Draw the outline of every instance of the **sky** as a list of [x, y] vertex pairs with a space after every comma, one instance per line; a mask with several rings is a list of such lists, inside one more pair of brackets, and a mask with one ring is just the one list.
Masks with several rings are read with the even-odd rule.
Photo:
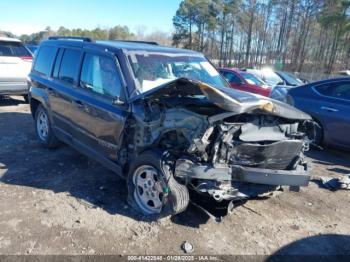
[[158, 30], [169, 32], [173, 31], [172, 19], [182, 0], [81, 0], [0, 0], [0, 31], [9, 31], [17, 35], [28, 34], [43, 30], [49, 25], [53, 30], [57, 30], [60, 25], [70, 29], [74, 28], [91, 29], [98, 27], [103, 28], [108, 28], [117, 25], [127, 25], [131, 31], [135, 32], [141, 28], [145, 28], [147, 32]]

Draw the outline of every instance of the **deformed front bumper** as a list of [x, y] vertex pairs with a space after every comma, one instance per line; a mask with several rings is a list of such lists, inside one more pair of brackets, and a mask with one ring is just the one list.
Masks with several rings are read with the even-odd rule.
[[221, 181], [237, 181], [257, 184], [272, 185], [301, 186], [307, 186], [310, 179], [309, 171], [303, 166], [299, 164], [295, 170], [279, 170], [255, 168], [239, 166], [220, 166], [198, 165], [186, 159], [181, 159], [177, 161], [174, 175], [188, 182], [193, 179], [197, 179]]

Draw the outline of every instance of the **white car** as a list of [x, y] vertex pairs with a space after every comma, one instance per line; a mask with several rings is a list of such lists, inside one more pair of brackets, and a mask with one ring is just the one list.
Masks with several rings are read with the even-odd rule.
[[0, 96], [5, 95], [23, 95], [27, 101], [28, 90], [27, 79], [28, 74], [30, 73], [33, 57], [32, 53], [24, 46], [20, 40], [12, 38], [4, 37], [0, 37]]

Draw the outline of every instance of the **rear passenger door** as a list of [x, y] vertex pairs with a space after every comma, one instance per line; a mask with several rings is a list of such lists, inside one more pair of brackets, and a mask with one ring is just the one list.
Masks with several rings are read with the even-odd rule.
[[114, 161], [118, 159], [118, 153], [122, 143], [122, 134], [128, 112], [128, 108], [125, 102], [124, 83], [117, 58], [109, 53], [96, 51], [85, 51], [81, 69], [80, 79], [77, 90], [76, 95], [73, 100], [74, 107], [74, 114], [71, 114], [73, 125], [73, 135], [80, 145], [87, 148], [87, 150]]
[[55, 131], [60, 136], [64, 136], [65, 139], [72, 139], [73, 135], [72, 128], [74, 125], [74, 117], [76, 109], [75, 103], [76, 97], [76, 92], [82, 55], [83, 53], [81, 48], [72, 48], [60, 48], [57, 55], [52, 76], [52, 85], [48, 89], [49, 99]]

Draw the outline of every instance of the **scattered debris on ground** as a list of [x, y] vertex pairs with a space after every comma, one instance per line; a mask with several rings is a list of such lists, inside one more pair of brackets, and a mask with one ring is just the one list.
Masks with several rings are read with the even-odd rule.
[[194, 247], [193, 246], [190, 242], [186, 241], [184, 241], [181, 247], [182, 247], [182, 250], [186, 253], [192, 253], [194, 251]]
[[348, 174], [341, 177], [327, 177], [323, 176], [312, 179], [315, 181], [318, 181], [326, 188], [332, 191], [338, 190], [341, 189], [346, 190], [350, 190], [350, 174]]

